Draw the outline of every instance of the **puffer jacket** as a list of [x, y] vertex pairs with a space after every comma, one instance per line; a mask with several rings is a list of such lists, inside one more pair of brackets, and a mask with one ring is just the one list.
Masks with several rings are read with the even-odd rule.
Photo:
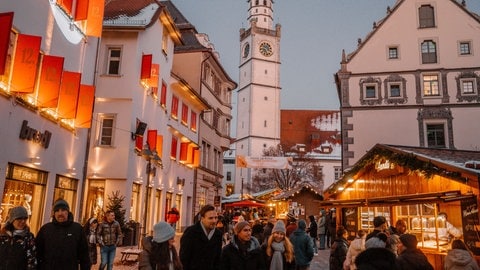
[[246, 251], [246, 253], [242, 253], [237, 243], [240, 240], [235, 236], [229, 244], [225, 246], [222, 250], [220, 265], [220, 270], [248, 270], [252, 269], [261, 270], [266, 270], [266, 264], [261, 247], [258, 241], [255, 237], [251, 237], [250, 241], [249, 246]]
[[455, 249], [448, 251], [447, 255], [445, 258], [444, 269], [447, 270], [480, 270], [479, 266], [478, 265], [471, 255], [467, 250], [459, 249]]
[[313, 242], [312, 242], [310, 237], [304, 230], [302, 225], [302, 228], [298, 228], [297, 230], [293, 232], [289, 238], [294, 248], [295, 260], [297, 266], [309, 266], [313, 258], [314, 254]]
[[12, 223], [7, 223], [0, 232], [0, 270], [18, 269], [19, 270], [31, 270], [36, 269], [37, 265], [35, 244], [33, 235], [27, 226], [22, 232], [14, 231]]
[[105, 220], [105, 221], [99, 224], [97, 230], [97, 240], [101, 247], [102, 246], [107, 246], [114, 245], [118, 246], [121, 245], [122, 237], [122, 233], [120, 225], [118, 221], [114, 220], [113, 222], [109, 223]]

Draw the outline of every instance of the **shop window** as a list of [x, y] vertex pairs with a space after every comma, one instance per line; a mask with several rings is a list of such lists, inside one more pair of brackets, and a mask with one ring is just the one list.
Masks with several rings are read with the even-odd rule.
[[143, 219], [140, 215], [141, 211], [139, 207], [143, 205], [140, 200], [140, 196], [142, 185], [137, 183], [133, 183], [132, 188], [132, 196], [130, 210], [130, 219], [133, 220], [140, 222]]
[[[76, 204], [76, 191], [78, 188], [78, 179], [71, 178], [63, 176], [57, 175], [56, 177], [54, 193], [54, 198], [52, 204], [57, 200], [60, 199], [67, 201], [70, 207], [70, 211], [74, 214], [75, 214]], [[52, 207], [53, 209], [53, 204]]]
[[164, 219], [167, 220], [167, 218], [166, 216], [169, 210], [171, 209], [172, 205], [173, 194], [171, 192], [167, 192], [165, 198], [166, 196], [164, 211]]
[[440, 95], [439, 88], [439, 80], [438, 75], [434, 74], [430, 74], [432, 75], [423, 75], [423, 92], [424, 96], [438, 96]]
[[234, 185], [230, 184], [228, 184], [226, 185], [225, 196], [231, 196], [229, 195], [233, 194], [234, 190]]
[[199, 191], [198, 195], [197, 193], [198, 204], [200, 208], [206, 205], [207, 203], [208, 188], [203, 186], [200, 186]]
[[398, 51], [398, 47], [389, 47], [388, 50], [388, 59], [398, 59], [399, 57]]
[[95, 180], [89, 179], [88, 186], [88, 190], [86, 208], [86, 218], [94, 217], [99, 220], [103, 220], [104, 200], [105, 180]]
[[422, 28], [428, 28], [435, 27], [435, 16], [434, 9], [435, 8], [430, 5], [421, 5], [419, 9], [419, 27]]
[[114, 133], [115, 125], [115, 115], [109, 114], [99, 114], [98, 116], [100, 127], [99, 125], [98, 145], [101, 146], [113, 146]]
[[378, 216], [382, 216], [386, 218], [387, 222], [387, 224], [391, 224], [390, 209], [389, 207], [360, 207], [360, 228], [369, 232], [373, 231], [374, 227], [373, 223], [374, 217]]
[[155, 210], [153, 220], [157, 221], [161, 220], [161, 211], [162, 195], [162, 191], [161, 189], [157, 189], [155, 193], [155, 206], [156, 212]]
[[120, 75], [121, 59], [121, 51], [122, 53], [121, 47], [108, 47], [107, 50], [107, 58], [106, 63], [107, 61], [106, 74], [109, 75]]
[[444, 124], [427, 124], [426, 127], [427, 144], [429, 148], [445, 148], [446, 146], [445, 133], [445, 129]]
[[19, 165], [9, 163], [7, 167], [7, 171], [0, 209], [0, 223], [4, 223], [7, 219], [9, 210], [13, 207], [22, 205], [27, 209], [29, 216], [29, 223], [31, 231], [34, 232], [38, 231], [43, 222], [45, 196], [48, 173]]
[[463, 41], [459, 42], [459, 54], [463, 56], [466, 55], [471, 55], [471, 42], [469, 41]]
[[437, 63], [436, 43], [434, 41], [430, 40], [425, 40], [427, 41], [422, 42], [421, 47], [422, 60], [422, 64]]

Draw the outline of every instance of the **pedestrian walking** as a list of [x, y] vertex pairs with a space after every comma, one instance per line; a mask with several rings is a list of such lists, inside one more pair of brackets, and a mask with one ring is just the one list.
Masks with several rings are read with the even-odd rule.
[[463, 241], [459, 239], [457, 239], [452, 242], [451, 246], [451, 250], [449, 250], [445, 258], [445, 262], [444, 267], [445, 270], [480, 270], [480, 269], [476, 261], [473, 257], [472, 254]]
[[52, 221], [43, 225], [40, 229], [36, 238], [35, 242], [37, 253], [38, 269], [43, 270], [89, 270], [91, 266], [88, 250], [88, 244], [81, 224], [73, 221], [73, 215], [70, 211], [68, 203], [64, 199], [59, 199], [54, 204]]
[[317, 240], [316, 242], [318, 227], [315, 218], [313, 215], [311, 215], [307, 218], [309, 218], [309, 226], [307, 230], [308, 233], [311, 238], [314, 249], [314, 255], [318, 255], [318, 251]]
[[325, 250], [326, 233], [327, 233], [326, 225], [325, 210], [322, 209], [319, 214], [319, 216], [317, 224], [318, 229], [317, 230], [319, 241], [319, 249], [321, 250]]
[[294, 248], [295, 259], [296, 269], [299, 270], [308, 270], [314, 255], [314, 250], [312, 242], [310, 236], [306, 232], [306, 221], [302, 219], [298, 221], [298, 228], [291, 234], [290, 239]]
[[327, 210], [326, 216], [327, 236], [327, 246], [329, 249], [335, 240], [336, 238], [337, 221], [336, 223], [336, 212], [334, 208], [330, 209], [332, 210]]
[[348, 237], [348, 232], [345, 228], [341, 227], [340, 226], [337, 230], [337, 236], [334, 242], [331, 247], [331, 251], [330, 255], [329, 264], [330, 270], [343, 270], [343, 265], [347, 255], [348, 247], [349, 249], [349, 244], [346, 238]]
[[142, 239], [142, 245], [143, 249], [139, 255], [139, 270], [182, 270], [183, 268], [174, 244], [175, 242], [175, 232], [173, 228], [169, 223], [161, 221], [153, 226], [153, 236], [147, 236]]
[[214, 206], [210, 205], [205, 205], [199, 212], [200, 220], [185, 230], [180, 241], [180, 259], [185, 270], [215, 270], [219, 269], [221, 251], [222, 249], [222, 232], [216, 228], [218, 216]]
[[346, 258], [344, 262], [343, 267], [345, 270], [355, 270], [357, 269], [355, 265], [355, 259], [358, 255], [359, 254], [366, 249], [365, 246], [366, 231], [360, 229], [357, 233], [356, 238], [353, 240], [351, 242], [347, 252]]
[[294, 215], [290, 213], [288, 213], [287, 216], [286, 236], [288, 237], [298, 228], [297, 225], [297, 221]]
[[398, 250], [399, 254], [396, 260], [396, 263], [399, 270], [434, 270], [433, 266], [429, 263], [427, 258], [422, 251], [417, 248], [418, 243], [415, 235], [411, 234], [404, 234], [399, 237], [400, 241], [398, 245]]
[[92, 264], [93, 265], [97, 264], [97, 235], [98, 221], [96, 218], [92, 217], [87, 220], [83, 227], [86, 238], [87, 238], [88, 246], [90, 260]]
[[176, 224], [180, 218], [180, 214], [176, 206], [177, 205], [173, 205], [171, 209], [167, 212], [167, 221], [176, 231]]
[[0, 269], [11, 270], [32, 270], [37, 269], [37, 264], [35, 242], [34, 236], [30, 231], [27, 221], [29, 217], [27, 209], [22, 206], [16, 206], [11, 208], [9, 212], [7, 221], [0, 231]]
[[272, 233], [266, 241], [264, 245], [262, 246], [266, 260], [267, 265], [267, 269], [272, 270], [294, 270], [295, 268], [294, 253], [293, 246], [289, 239], [286, 236], [286, 230], [284, 222], [280, 220], [281, 221], [277, 221], [272, 229]]
[[123, 236], [120, 225], [115, 219], [115, 214], [111, 209], [105, 213], [104, 221], [99, 225], [97, 232], [97, 240], [100, 246], [100, 253], [101, 257], [100, 270], [106, 269], [108, 270], [112, 270], [113, 266], [114, 259], [116, 254], [116, 248], [121, 245]]
[[234, 230], [235, 234], [230, 243], [223, 248], [221, 256], [220, 267], [221, 270], [248, 270], [252, 269], [261, 270], [266, 270], [266, 263], [260, 244], [256, 238], [252, 236], [252, 228], [249, 222], [245, 221], [236, 224]]

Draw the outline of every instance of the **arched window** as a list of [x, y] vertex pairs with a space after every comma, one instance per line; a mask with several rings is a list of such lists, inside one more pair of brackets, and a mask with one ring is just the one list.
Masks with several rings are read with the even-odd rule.
[[423, 64], [428, 63], [437, 63], [436, 48], [436, 44], [434, 41], [430, 40], [425, 40], [421, 45], [422, 58], [422, 62]]

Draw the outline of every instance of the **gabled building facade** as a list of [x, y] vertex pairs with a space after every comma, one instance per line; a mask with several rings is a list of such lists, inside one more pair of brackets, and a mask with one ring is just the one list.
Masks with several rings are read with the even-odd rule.
[[480, 54], [480, 17], [469, 11], [464, 1], [447, 0], [438, 1], [398, 0], [393, 8], [387, 8], [387, 16], [374, 24], [373, 29], [363, 40], [359, 39], [358, 48], [350, 54], [342, 53], [341, 68], [335, 75], [342, 116], [342, 153], [343, 169], [348, 169], [369, 149], [377, 143], [384, 143], [435, 148], [478, 150], [480, 146], [476, 135], [480, 129], [480, 122], [476, 120], [480, 117]]

